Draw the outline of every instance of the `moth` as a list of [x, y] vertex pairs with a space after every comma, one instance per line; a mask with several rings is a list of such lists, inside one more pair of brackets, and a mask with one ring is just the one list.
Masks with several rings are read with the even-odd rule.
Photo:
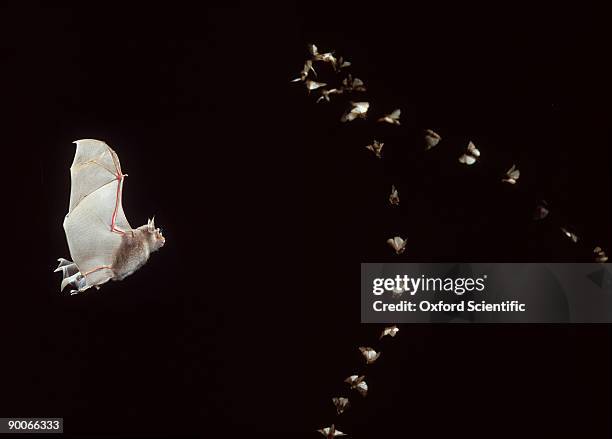
[[542, 200], [536, 207], [533, 216], [534, 220], [541, 220], [547, 217], [549, 213], [548, 204], [545, 200]]
[[402, 238], [398, 236], [396, 236], [396, 237], [388, 239], [387, 242], [395, 251], [397, 255], [398, 255], [402, 254], [405, 250], [406, 245], [406, 241]]
[[399, 193], [395, 186], [393, 185], [392, 184], [391, 193], [389, 196], [389, 201], [391, 205], [399, 205], [400, 202]]
[[332, 52], [319, 53], [317, 46], [313, 44], [308, 44], [308, 48], [313, 60], [331, 63], [335, 69], [336, 63], [336, 58], [334, 57]]
[[517, 181], [520, 176], [520, 170], [513, 164], [511, 168], [507, 171], [506, 170], [506, 174], [505, 178], [502, 178], [502, 182], [506, 182], [510, 184], [516, 184]]
[[381, 339], [386, 336], [395, 337], [395, 336], [399, 330], [399, 328], [395, 325], [392, 326], [384, 328], [379, 338], [380, 339]]
[[357, 118], [366, 118], [369, 107], [369, 102], [354, 102], [350, 101], [351, 108], [344, 113], [341, 118], [341, 122], [351, 121]]
[[321, 96], [317, 99], [317, 103], [323, 100], [327, 101], [327, 102], [331, 101], [329, 96], [333, 94], [342, 94], [342, 90], [334, 88], [333, 89], [326, 90], [328, 89], [322, 89], [321, 92]]
[[365, 92], [366, 88], [364, 83], [361, 79], [357, 78], [353, 78], [351, 74], [348, 74], [347, 77], [342, 80], [342, 88], [346, 91], [351, 92], [355, 91], [356, 92]]
[[375, 362], [380, 356], [381, 352], [376, 352], [373, 348], [369, 347], [359, 347], [359, 349], [362, 354], [366, 360], [366, 364], [371, 364]]
[[367, 145], [366, 148], [371, 151], [374, 152], [377, 158], [382, 158], [382, 151], [384, 144], [384, 143], [374, 140], [372, 144]]
[[307, 89], [309, 94], [311, 91], [327, 85], [326, 83], [314, 81], [312, 80], [306, 80], [305, 83]]
[[127, 175], [122, 173], [118, 156], [105, 142], [92, 139], [83, 139], [75, 142], [76, 150], [71, 169], [71, 192], [68, 212], [63, 221], [63, 225], [72, 261], [60, 257], [55, 272], [62, 271], [61, 292], [68, 285], [74, 286], [70, 294], [82, 292], [92, 287], [98, 288], [110, 280], [122, 280], [133, 273], [145, 264], [151, 254], [164, 246], [165, 240], [160, 229], [155, 227], [154, 219], [148, 220], [147, 224], [133, 230], [125, 215], [122, 204], [122, 194], [124, 179]]
[[300, 73], [300, 77], [296, 78], [290, 82], [292, 82], [305, 81], [310, 71], [312, 71], [316, 76], [316, 72], [314, 69], [312, 64], [312, 60], [306, 60], [303, 68], [301, 72]]
[[425, 129], [425, 137], [424, 135], [426, 146], [426, 150], [428, 150], [436, 146], [437, 146], [441, 139], [441, 137], [431, 129], [427, 129], [426, 131]]
[[595, 254], [595, 261], [599, 263], [603, 263], [607, 262], [608, 258], [606, 254], [601, 247], [597, 246], [593, 251]]
[[459, 159], [459, 162], [464, 164], [471, 165], [475, 163], [480, 156], [480, 152], [471, 141], [470, 141], [467, 147], [466, 153], [462, 154]]
[[365, 375], [360, 376], [356, 375], [352, 375], [345, 379], [345, 383], [349, 384], [351, 389], [356, 390], [364, 397], [367, 396], [368, 388], [367, 383], [363, 380], [365, 379]]
[[399, 109], [395, 109], [392, 113], [385, 115], [377, 120], [379, 122], [385, 122], [390, 124], [399, 125], [400, 125], [400, 121], [399, 120], [401, 112], [401, 110]]
[[320, 433], [328, 439], [332, 439], [337, 436], [346, 436], [346, 434], [336, 429], [334, 424], [333, 423], [330, 427], [326, 427], [318, 430], [319, 434]]
[[333, 403], [336, 408], [338, 416], [339, 415], [341, 414], [350, 406], [349, 399], [344, 397], [335, 397], [331, 399]]
[[562, 227], [561, 226], [561, 231], [569, 238], [575, 243], [577, 242], [579, 238], [573, 233], [567, 230], [566, 228]]

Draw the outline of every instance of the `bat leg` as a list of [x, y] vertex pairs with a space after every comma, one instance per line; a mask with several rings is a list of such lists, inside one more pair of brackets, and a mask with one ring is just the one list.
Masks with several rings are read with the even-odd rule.
[[107, 269], [111, 269], [112, 271], [112, 267], [107, 265], [105, 265], [103, 266], [97, 267], [84, 273], [83, 276], [86, 276], [92, 273], [96, 272], [100, 270]]

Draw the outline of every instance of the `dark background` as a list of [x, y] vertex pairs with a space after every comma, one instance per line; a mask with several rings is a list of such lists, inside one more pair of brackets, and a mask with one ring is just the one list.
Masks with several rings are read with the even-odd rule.
[[[604, 438], [610, 435], [610, 333], [608, 325], [404, 325], [396, 338], [376, 344], [380, 326], [359, 324], [358, 278], [359, 262], [589, 261], [595, 244], [610, 250], [609, 35], [602, 10], [588, 6], [510, 7], [473, 5], [339, 4], [335, 6], [285, 2], [275, 7], [244, 3], [203, 8], [109, 6], [5, 9], [1, 15], [6, 187], [5, 270], [2, 310], [2, 383], [0, 416], [65, 417], [65, 437], [316, 437], [314, 430], [336, 421], [330, 398], [346, 390], [341, 380], [363, 368], [358, 345], [377, 344], [385, 353], [367, 374], [371, 392], [336, 423], [352, 437], [439, 437], [450, 434], [483, 437], [545, 436]], [[70, 257], [61, 225], [68, 203], [73, 141], [82, 137], [103, 139], [117, 151], [127, 177], [123, 202], [133, 228], [154, 214], [168, 241], [135, 276], [73, 298], [59, 293], [60, 275], [52, 272], [57, 257]], [[346, 100], [316, 105], [300, 84], [291, 84], [307, 55], [306, 42], [335, 50], [353, 63], [351, 72], [366, 82], [373, 116], [402, 108], [400, 128], [359, 121], [344, 125], [338, 122]], [[456, 160], [469, 139], [483, 152], [480, 164], [467, 168]], [[425, 154], [419, 141], [424, 128], [433, 128], [444, 137], [439, 147]], [[552, 215], [540, 224], [530, 220], [537, 199], [548, 199]], [[518, 186], [502, 185], [499, 177], [515, 161], [523, 172]], [[406, 253], [397, 259], [384, 240], [397, 234], [409, 239]], [[386, 142], [381, 161], [363, 147], [375, 137]], [[401, 207], [394, 209], [386, 204], [391, 183], [400, 190]], [[559, 225], [571, 226], [582, 239], [575, 245], [559, 232]], [[331, 70], [319, 67], [320, 77], [333, 78]]]

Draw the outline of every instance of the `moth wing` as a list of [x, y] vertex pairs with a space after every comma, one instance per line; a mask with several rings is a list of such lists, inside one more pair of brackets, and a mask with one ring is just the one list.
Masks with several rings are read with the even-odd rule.
[[395, 120], [399, 119], [401, 112], [400, 108], [395, 110], [388, 116]]

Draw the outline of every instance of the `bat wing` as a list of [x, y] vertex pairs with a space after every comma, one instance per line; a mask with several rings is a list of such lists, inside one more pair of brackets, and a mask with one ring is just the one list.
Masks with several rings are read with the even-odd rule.
[[86, 280], [86, 288], [104, 283], [114, 276], [111, 266], [117, 250], [121, 244], [123, 235], [132, 230], [125, 216], [121, 203], [124, 174], [122, 174], [118, 156], [106, 143], [91, 139], [76, 141], [76, 152], [71, 168], [71, 190], [69, 210], [63, 224], [72, 259]]

